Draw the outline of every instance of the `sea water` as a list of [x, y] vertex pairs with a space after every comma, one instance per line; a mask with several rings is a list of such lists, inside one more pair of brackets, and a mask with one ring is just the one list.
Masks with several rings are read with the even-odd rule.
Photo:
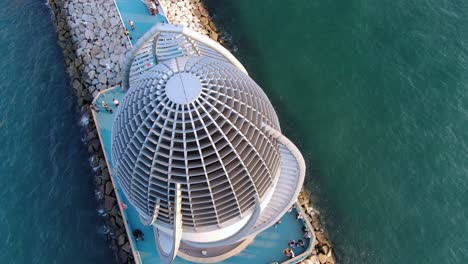
[[105, 228], [98, 214], [98, 205], [94, 196], [93, 172], [88, 162], [87, 146], [81, 141], [85, 133], [80, 123], [81, 118], [76, 96], [71, 87], [61, 50], [57, 44], [56, 36], [48, 8], [43, 0], [30, 0], [8, 1], [0, 1], [0, 214], [0, 264], [60, 263], [113, 263], [112, 253], [105, 239]]
[[[307, 183], [321, 212], [341, 263], [466, 263], [468, 256], [468, 23], [468, 6], [464, 0], [392, 1], [351, 0], [345, 1], [331, 0], [327, 1], [303, 0], [289, 1], [207, 0], [208, 5], [218, 24], [228, 35], [232, 48], [253, 77], [265, 90], [279, 113], [283, 130], [303, 151], [308, 167]], [[97, 212], [98, 206], [93, 197], [92, 171], [88, 164], [76, 98], [71, 88], [46, 5], [38, 0], [0, 1], [0, 181], [0, 263], [112, 263], [112, 258], [103, 234], [103, 226]]]
[[292, 1], [206, 0], [217, 24], [227, 35], [232, 50], [271, 99], [280, 117], [283, 132], [295, 142], [303, 152], [308, 166], [306, 184], [311, 190], [324, 219], [340, 263], [468, 263], [468, 2], [464, 0], [429, 0], [425, 1], [405, 0], [296, 0]]

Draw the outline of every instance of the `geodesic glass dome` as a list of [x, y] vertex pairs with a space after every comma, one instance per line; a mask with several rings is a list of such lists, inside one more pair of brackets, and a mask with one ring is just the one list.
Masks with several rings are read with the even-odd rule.
[[142, 214], [148, 218], [152, 216], [157, 204], [160, 206], [157, 221], [169, 224], [174, 220], [171, 210], [175, 186], [170, 183], [181, 183], [183, 227], [199, 227], [222, 224], [244, 213], [253, 206], [255, 196], [263, 197], [278, 175], [280, 161], [277, 141], [260, 129], [262, 122], [279, 129], [279, 124], [274, 109], [265, 94], [251, 78], [229, 63], [207, 57], [193, 56], [167, 60], [158, 64], [141, 75], [134, 83], [124, 98], [114, 123], [113, 136], [116, 143], [113, 152], [114, 160], [120, 161], [116, 167], [117, 175], [126, 193], [135, 203]]

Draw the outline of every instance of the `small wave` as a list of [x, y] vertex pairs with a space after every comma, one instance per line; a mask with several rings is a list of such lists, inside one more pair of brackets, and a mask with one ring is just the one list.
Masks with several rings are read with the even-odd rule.
[[230, 51], [234, 53], [238, 51], [238, 47], [233, 43], [233, 38], [230, 34], [223, 30], [221, 30], [221, 35], [220, 39], [226, 44]]
[[89, 123], [89, 117], [86, 115], [82, 115], [80, 119], [80, 120], [79, 124], [84, 127], [86, 127]]
[[104, 208], [99, 208], [97, 211], [100, 216], [106, 216], [107, 214]]
[[94, 172], [97, 172], [101, 167], [95, 159], [95, 156], [91, 156], [88, 158], [88, 162]]
[[94, 156], [90, 156], [88, 159], [88, 162], [91, 164], [94, 160]]
[[87, 142], [87, 139], [85, 135], [82, 135], [82, 138], [81, 136], [80, 141], [84, 144], [88, 143]]
[[103, 197], [101, 197], [101, 193], [99, 189], [96, 189], [94, 193], [97, 200], [99, 200]]
[[111, 230], [109, 226], [105, 225], [103, 225], [99, 227], [98, 233], [104, 235], [105, 235], [109, 234], [110, 230]]

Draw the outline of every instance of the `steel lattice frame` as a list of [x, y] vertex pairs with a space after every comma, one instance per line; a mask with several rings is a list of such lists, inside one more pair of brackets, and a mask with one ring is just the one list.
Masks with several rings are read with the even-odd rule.
[[[272, 105], [263, 91], [248, 75], [241, 63], [228, 51], [212, 40], [187, 28], [175, 25], [157, 24], [140, 38], [128, 55], [123, 70], [123, 87], [126, 92], [115, 118], [112, 134], [112, 145], [113, 175], [117, 177], [125, 195], [138, 210], [143, 224], [152, 225], [162, 263], [172, 263], [182, 243], [184, 249], [183, 258], [198, 262], [210, 262], [210, 257], [215, 257], [216, 261], [230, 257], [248, 244], [239, 242], [258, 234], [278, 221], [296, 200], [305, 177], [305, 162], [299, 150], [288, 138], [281, 134], [278, 120]], [[217, 250], [209, 257], [198, 258], [199, 251], [208, 248]]]
[[[115, 170], [126, 194], [138, 208], [144, 218], [151, 218], [157, 209], [157, 222], [171, 225], [174, 221], [170, 206], [173, 202], [175, 183], [180, 183], [182, 192], [182, 215], [184, 228], [195, 228], [220, 225], [247, 212], [253, 206], [255, 197], [263, 198], [278, 176], [280, 162], [279, 149], [277, 140], [260, 129], [263, 123], [279, 130], [279, 125], [275, 111], [263, 91], [250, 77], [228, 62], [200, 56], [193, 56], [166, 60], [145, 71], [133, 82], [120, 107], [113, 127], [113, 158], [116, 162]], [[166, 94], [166, 84], [170, 78], [181, 72], [190, 73], [199, 79], [203, 87], [200, 95], [193, 103], [181, 104], [171, 101]]]

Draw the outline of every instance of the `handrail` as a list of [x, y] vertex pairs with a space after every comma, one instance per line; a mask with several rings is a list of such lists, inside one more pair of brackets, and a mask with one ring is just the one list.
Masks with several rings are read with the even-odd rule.
[[[119, 10], [118, 6], [116, 2], [116, 0], [114, 0], [114, 4], [119, 15], [120, 19], [122, 23], [122, 25], [124, 28], [124, 29], [126, 28], [125, 25], [123, 18]], [[130, 36], [126, 36], [131, 46], [132, 46], [132, 43], [130, 39]]]
[[[294, 264], [299, 262], [303, 260], [312, 254], [313, 249], [314, 249], [317, 242], [315, 233], [313, 228], [310, 222], [306, 220], [306, 217], [304, 217], [303, 222], [306, 226], [309, 231], [313, 233], [313, 237], [309, 240], [309, 243], [307, 248], [304, 252], [297, 256], [293, 258], [286, 261], [282, 262], [282, 264]], [[302, 207], [299, 203], [296, 203], [296, 210], [298, 210], [301, 215], [306, 216], [306, 215]]]
[[[136, 264], [141, 264], [141, 259], [138, 251], [135, 249], [136, 247], [128, 226], [128, 222], [127, 215], [123, 207], [122, 199], [116, 185], [115, 180], [112, 174], [112, 171], [106, 151], [103, 151], [106, 164], [109, 172], [110, 178], [114, 191], [118, 205], [119, 210], [121, 214], [124, 224], [126, 232], [134, 258]], [[101, 146], [102, 147], [104, 146], [104, 142], [101, 135], [99, 124], [95, 110], [91, 109], [92, 116], [96, 126], [96, 129]], [[108, 89], [98, 92], [92, 103], [95, 104], [102, 94], [115, 89], [119, 86], [115, 86]]]

